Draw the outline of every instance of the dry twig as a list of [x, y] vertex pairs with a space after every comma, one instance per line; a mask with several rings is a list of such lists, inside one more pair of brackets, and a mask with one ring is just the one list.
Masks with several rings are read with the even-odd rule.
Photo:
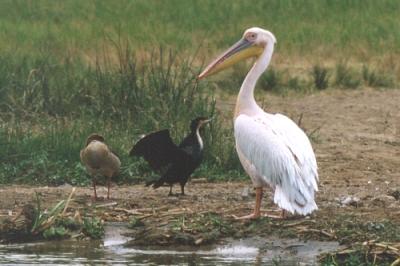
[[96, 205], [95, 208], [112, 207], [118, 205], [118, 202], [109, 202], [111, 203], [99, 204], [101, 205]]
[[304, 228], [298, 228], [298, 233], [305, 233], [309, 232], [318, 233], [326, 236], [332, 239], [337, 239], [337, 236], [328, 232], [324, 230], [312, 229], [306, 228], [302, 227]]
[[315, 224], [316, 223], [315, 220], [302, 220], [304, 221], [294, 222], [289, 224], [285, 224], [281, 226], [284, 227], [291, 227], [300, 225], [304, 224], [311, 223]]
[[141, 215], [145, 214], [142, 212], [136, 211], [138, 210], [131, 209], [119, 208], [117, 207], [112, 210], [124, 212], [128, 214], [135, 215]]
[[61, 214], [62, 217], [65, 213], [68, 207], [74, 193], [76, 189], [77, 188], [73, 187], [71, 192], [65, 204], [65, 206]]

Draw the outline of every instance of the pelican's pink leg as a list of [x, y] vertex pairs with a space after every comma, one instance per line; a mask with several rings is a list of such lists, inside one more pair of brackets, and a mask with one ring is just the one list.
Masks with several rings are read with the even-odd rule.
[[261, 216], [261, 212], [260, 210], [261, 206], [261, 202], [263, 194], [263, 190], [262, 187], [258, 187], [257, 189], [256, 187], [256, 199], [254, 211], [252, 214], [240, 217], [235, 217], [235, 219], [241, 219], [239, 220], [246, 219], [256, 219], [260, 217]]

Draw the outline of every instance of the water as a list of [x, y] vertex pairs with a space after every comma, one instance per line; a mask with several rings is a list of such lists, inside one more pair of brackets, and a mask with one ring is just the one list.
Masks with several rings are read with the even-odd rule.
[[121, 235], [126, 231], [125, 226], [118, 224], [106, 225], [106, 235], [104, 241], [61, 241], [6, 245], [0, 245], [0, 264], [4, 265], [23, 264], [47, 264], [70, 265], [88, 264], [137, 265], [276, 265], [277, 261], [284, 265], [298, 265], [302, 263], [309, 265], [318, 263], [316, 257], [319, 253], [332, 251], [338, 248], [338, 244], [334, 242], [326, 242], [312, 241], [304, 242], [296, 240], [270, 239], [259, 238], [255, 237], [243, 240], [230, 240], [227, 244], [211, 246], [199, 249], [191, 247], [156, 248], [152, 247], [140, 248], [127, 248], [122, 245], [130, 239]]

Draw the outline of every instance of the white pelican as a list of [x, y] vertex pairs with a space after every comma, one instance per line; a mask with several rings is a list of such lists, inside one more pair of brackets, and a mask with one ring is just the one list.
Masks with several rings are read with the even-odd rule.
[[92, 177], [92, 182], [94, 190], [94, 200], [97, 200], [96, 185], [96, 178], [102, 176], [107, 178], [107, 184], [108, 188], [107, 195], [107, 199], [109, 199], [110, 191], [110, 186], [111, 178], [115, 177], [119, 172], [121, 163], [117, 155], [105, 144], [105, 140], [101, 135], [95, 134], [91, 134], [87, 139], [85, 148], [80, 151], [80, 155], [81, 161], [85, 166], [87, 171]]
[[198, 78], [200, 79], [218, 72], [242, 60], [252, 57], [258, 57], [245, 78], [237, 98], [234, 116], [234, 132], [237, 152], [242, 165], [245, 170], [250, 177], [256, 190], [256, 201], [253, 213], [239, 219], [253, 219], [261, 216], [260, 207], [264, 187], [268, 185], [275, 189], [274, 202], [282, 209], [281, 218], [283, 218], [284, 210], [303, 215], [307, 215], [318, 208], [314, 199], [314, 193], [319, 190], [317, 184], [318, 178], [316, 158], [309, 140], [305, 133], [289, 118], [281, 114], [272, 114], [264, 112], [257, 104], [254, 97], [254, 90], [257, 80], [269, 65], [273, 52], [276, 39], [272, 33], [260, 28], [254, 27], [245, 31], [243, 38], [235, 44], [205, 68]]

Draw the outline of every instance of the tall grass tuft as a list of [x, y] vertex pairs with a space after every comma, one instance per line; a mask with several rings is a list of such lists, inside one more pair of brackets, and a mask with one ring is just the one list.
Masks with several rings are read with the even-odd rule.
[[335, 85], [340, 88], [347, 89], [345, 88], [353, 89], [358, 88], [362, 81], [354, 76], [356, 75], [346, 64], [340, 63], [336, 65], [335, 72], [335, 78], [334, 85]]
[[283, 80], [282, 76], [283, 76], [281, 72], [272, 67], [270, 67], [261, 77], [259, 83], [262, 89], [269, 91], [278, 91], [279, 89], [282, 85]]
[[307, 82], [299, 77], [295, 76], [291, 76], [293, 77], [289, 77], [287, 83], [287, 87], [290, 89], [301, 92], [302, 91], [306, 91], [307, 87]]
[[364, 65], [362, 69], [362, 75], [364, 82], [367, 86], [374, 87], [393, 87], [395, 82], [394, 81], [393, 77], [388, 74], [386, 74], [382, 72], [378, 72], [375, 70], [370, 69], [369, 67]]
[[320, 90], [324, 90], [328, 88], [329, 82], [329, 72], [327, 68], [319, 66], [320, 65], [315, 65], [312, 70], [311, 74], [313, 79], [313, 83], [316, 89]]

